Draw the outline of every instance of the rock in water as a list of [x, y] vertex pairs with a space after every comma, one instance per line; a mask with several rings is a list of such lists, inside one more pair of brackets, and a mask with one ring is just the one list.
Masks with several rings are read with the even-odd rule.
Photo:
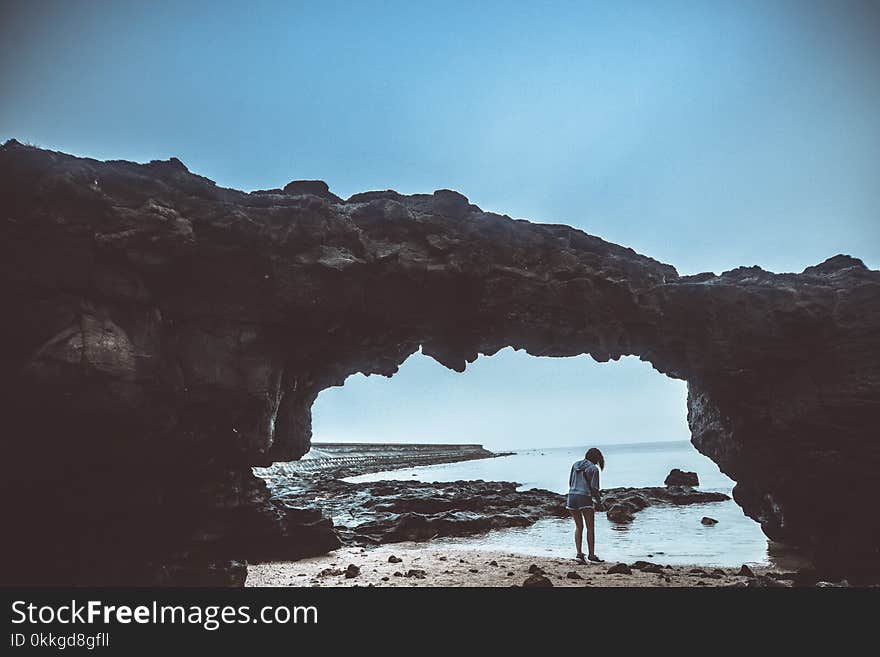
[[676, 468], [671, 470], [664, 481], [665, 485], [670, 486], [688, 486], [695, 487], [699, 485], [698, 475], [694, 472], [684, 471]]
[[718, 520], [714, 519], [710, 517], [705, 516], [701, 518], [701, 523], [704, 525], [712, 526], [718, 523]]
[[[635, 354], [669, 376], [688, 381], [688, 417], [692, 444], [736, 481], [735, 500], [772, 540], [805, 548], [827, 581], [838, 568], [860, 573], [880, 570], [880, 519], [869, 491], [880, 490], [874, 430], [880, 421], [880, 274], [849, 255], [838, 255], [798, 273], [773, 274], [754, 266], [681, 277], [673, 267], [567, 226], [529, 223], [482, 210], [451, 189], [410, 196], [379, 190], [340, 199], [323, 182], [295, 182], [284, 190], [250, 194], [217, 186], [174, 159], [141, 164], [80, 158], [9, 142], [0, 147], [0, 292], [5, 318], [0, 346], [1, 486], [10, 505], [3, 518], [22, 540], [5, 544], [0, 579], [4, 584], [148, 584], [241, 579], [229, 563], [304, 556], [339, 543], [330, 523], [301, 520], [261, 489], [251, 467], [300, 458], [311, 446], [311, 407], [320, 392], [356, 373], [390, 375], [417, 350], [458, 372], [479, 357], [511, 345], [542, 357], [589, 354], [600, 362]], [[848, 482], [832, 495], [816, 496], [816, 472], [828, 480]]]
[[553, 583], [545, 576], [541, 574], [532, 574], [524, 581], [522, 586], [526, 588], [554, 587]]
[[606, 513], [607, 518], [613, 522], [620, 523], [627, 523], [632, 521], [634, 517], [632, 508], [623, 504], [615, 504], [610, 507]]

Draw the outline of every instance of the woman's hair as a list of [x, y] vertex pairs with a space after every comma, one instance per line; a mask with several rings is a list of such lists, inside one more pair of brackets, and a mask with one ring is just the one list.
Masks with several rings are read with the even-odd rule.
[[600, 469], [604, 470], [605, 462], [604, 457], [600, 450], [596, 448], [591, 448], [585, 453], [585, 458], [590, 461], [597, 465]]

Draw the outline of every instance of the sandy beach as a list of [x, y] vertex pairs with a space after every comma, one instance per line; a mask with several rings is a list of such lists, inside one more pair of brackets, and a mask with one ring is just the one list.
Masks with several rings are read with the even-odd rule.
[[537, 567], [554, 587], [682, 587], [767, 585], [790, 586], [792, 573], [783, 573], [771, 567], [751, 567], [756, 578], [738, 574], [739, 568], [717, 569], [700, 565], [667, 567], [659, 561], [660, 572], [645, 572], [637, 568], [630, 568], [632, 574], [611, 574], [607, 571], [617, 562], [581, 565], [569, 558], [536, 556], [492, 551], [459, 550], [422, 543], [407, 542], [384, 545], [373, 548], [344, 547], [323, 556], [289, 562], [277, 562], [249, 565], [246, 586], [340, 587], [367, 586], [402, 587], [499, 587], [522, 586]]

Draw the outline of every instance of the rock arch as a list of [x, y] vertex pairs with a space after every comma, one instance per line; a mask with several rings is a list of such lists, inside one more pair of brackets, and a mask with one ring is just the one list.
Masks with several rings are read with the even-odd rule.
[[[390, 375], [418, 347], [445, 366], [461, 372], [469, 361], [508, 346], [539, 356], [589, 354], [599, 362], [635, 354], [661, 372], [688, 382], [688, 418], [694, 446], [738, 482], [733, 497], [771, 538], [806, 547], [824, 567], [873, 568], [880, 560], [880, 523], [870, 506], [880, 481], [876, 428], [880, 416], [880, 275], [850, 256], [836, 256], [799, 274], [775, 274], [750, 266], [715, 275], [679, 276], [673, 267], [566, 226], [535, 224], [483, 211], [454, 191], [407, 196], [391, 191], [362, 193], [342, 201], [316, 180], [248, 194], [218, 187], [174, 159], [141, 164], [88, 160], [8, 142], [0, 150], [0, 207], [4, 213], [0, 284], [7, 316], [0, 345], [4, 365], [4, 486], [16, 498], [12, 514], [26, 529], [13, 551], [18, 558], [55, 553], [38, 521], [49, 504], [67, 535], [60, 545], [70, 548], [55, 576], [80, 581], [204, 581], [181, 564], [194, 554], [225, 578], [224, 559], [251, 558], [256, 545], [285, 554], [309, 543], [314, 517], [295, 523], [273, 506], [248, 468], [300, 457], [310, 446], [310, 407], [319, 392], [356, 372]], [[113, 541], [137, 547], [129, 558], [96, 563], [95, 550], [106, 557]]]

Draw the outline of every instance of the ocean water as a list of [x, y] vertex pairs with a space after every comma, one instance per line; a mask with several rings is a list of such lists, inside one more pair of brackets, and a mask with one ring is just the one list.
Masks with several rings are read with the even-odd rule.
[[[649, 507], [637, 513], [633, 522], [628, 525], [610, 523], [604, 514], [596, 514], [596, 553], [607, 561], [650, 560], [665, 564], [698, 564], [728, 567], [750, 564], [763, 565], [777, 561], [768, 553], [768, 542], [757, 523], [745, 516], [739, 506], [730, 501], [676, 507], [670, 506]], [[400, 480], [447, 481], [480, 479], [514, 481], [520, 483], [520, 489], [542, 488], [561, 493], [567, 493], [569, 469], [572, 463], [583, 457], [585, 447], [518, 449], [514, 455], [490, 459], [410, 468], [351, 477], [346, 481], [359, 482], [387, 479]], [[730, 495], [734, 484], [711, 460], [700, 454], [688, 441], [600, 446], [607, 464], [601, 476], [602, 488], [660, 486], [672, 467], [697, 472], [702, 490], [723, 492]], [[452, 549], [477, 549], [551, 556], [574, 556], [573, 520], [549, 518], [526, 528], [503, 529], [472, 537], [434, 539]], [[715, 525], [707, 526], [699, 522], [704, 515], [720, 521]]]

